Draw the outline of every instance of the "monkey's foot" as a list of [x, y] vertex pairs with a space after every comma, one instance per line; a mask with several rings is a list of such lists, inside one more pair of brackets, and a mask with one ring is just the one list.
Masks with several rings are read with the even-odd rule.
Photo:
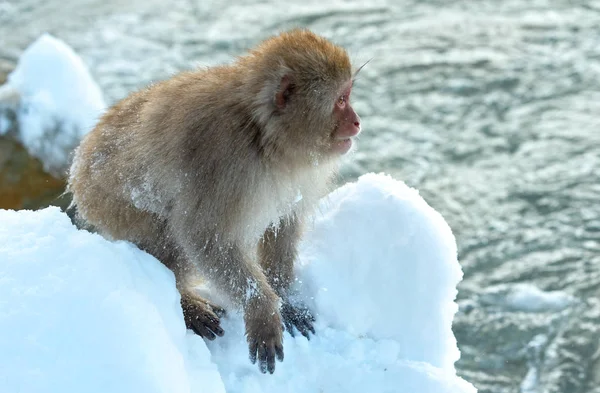
[[220, 317], [225, 316], [225, 310], [205, 299], [196, 295], [182, 294], [181, 299], [181, 304], [183, 311], [185, 323], [187, 328], [192, 330], [200, 336], [213, 341], [217, 336], [223, 336], [224, 332], [220, 325]]
[[249, 345], [249, 355], [250, 359], [253, 364], [258, 360], [259, 368], [262, 373], [268, 372], [272, 374], [275, 369], [275, 359], [282, 362], [284, 358], [283, 347], [283, 328], [279, 312], [275, 309], [269, 312], [246, 312], [246, 316], [245, 320], [247, 340]]
[[281, 308], [281, 313], [286, 330], [290, 333], [291, 336], [295, 336], [294, 328], [300, 332], [304, 336], [310, 340], [309, 333], [315, 334], [315, 330], [312, 324], [315, 322], [315, 318], [307, 307], [302, 304], [294, 305], [285, 300]]

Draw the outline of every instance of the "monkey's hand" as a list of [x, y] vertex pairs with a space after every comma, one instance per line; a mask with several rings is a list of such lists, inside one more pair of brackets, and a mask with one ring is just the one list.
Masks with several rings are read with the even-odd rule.
[[315, 330], [312, 323], [315, 322], [315, 318], [307, 307], [302, 304], [292, 304], [288, 301], [285, 301], [281, 308], [281, 314], [287, 331], [294, 337], [295, 335], [294, 328], [298, 330], [302, 335], [309, 339], [309, 332], [315, 335]]
[[253, 364], [258, 360], [259, 369], [263, 373], [268, 372], [272, 374], [275, 369], [275, 357], [279, 361], [283, 361], [284, 357], [283, 348], [283, 326], [281, 320], [280, 314], [276, 307], [269, 307], [268, 302], [260, 303], [249, 307], [245, 313], [245, 322], [247, 339], [249, 346], [249, 353], [250, 359]]
[[220, 317], [225, 316], [225, 310], [218, 306], [199, 296], [191, 294], [182, 294], [181, 299], [181, 304], [183, 311], [186, 327], [202, 337], [213, 340], [218, 336], [223, 336], [224, 332], [220, 325]]

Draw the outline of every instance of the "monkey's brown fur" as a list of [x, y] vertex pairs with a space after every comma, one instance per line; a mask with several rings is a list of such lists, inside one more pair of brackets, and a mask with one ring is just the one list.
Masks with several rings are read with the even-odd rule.
[[223, 334], [218, 322], [221, 309], [194, 293], [188, 283], [197, 271], [243, 308], [250, 354], [253, 361], [258, 357], [261, 370], [274, 372], [274, 358], [283, 359], [282, 320], [291, 332], [294, 327], [307, 337], [314, 320], [306, 308], [290, 304], [288, 297], [302, 218], [326, 191], [335, 167], [337, 143], [347, 143], [359, 130], [359, 120], [348, 102], [346, 107], [341, 95], [351, 81], [351, 64], [344, 49], [308, 31], [296, 30], [269, 39], [230, 65], [183, 73], [131, 95], [110, 108], [77, 149], [70, 175], [69, 187], [80, 216], [109, 238], [129, 240], [156, 257], [175, 273], [186, 324], [197, 333], [210, 339]]

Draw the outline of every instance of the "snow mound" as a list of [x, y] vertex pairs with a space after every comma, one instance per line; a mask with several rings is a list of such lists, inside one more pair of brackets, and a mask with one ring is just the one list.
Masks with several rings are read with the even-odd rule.
[[[40, 211], [0, 211], [0, 385], [5, 392], [190, 392], [190, 379], [184, 365], [189, 362], [188, 348], [174, 276], [151, 256], [124, 242], [110, 243], [98, 235], [77, 230], [58, 208], [53, 207]], [[217, 381], [215, 392], [224, 391], [215, 366], [210, 363], [207, 348], [200, 346], [195, 349], [202, 355], [194, 365], [194, 373], [204, 373], [207, 381]]]
[[[15, 109], [18, 126], [18, 137], [30, 153], [41, 160], [46, 170], [57, 175], [64, 175], [69, 163], [69, 154], [77, 145], [81, 139], [94, 125], [105, 108], [105, 103], [100, 89], [94, 80], [80, 57], [64, 42], [48, 34], [44, 34], [29, 46], [21, 56], [16, 68], [8, 77], [7, 83], [0, 88], [0, 97], [5, 97], [4, 104], [15, 105], [14, 95], [18, 96]], [[0, 119], [0, 134], [6, 132], [9, 128], [8, 124], [11, 120], [6, 117]]]
[[459, 356], [450, 323], [457, 307], [453, 301], [461, 274], [454, 239], [444, 220], [420, 198], [417, 192], [387, 176], [369, 174], [326, 197], [301, 247], [298, 289], [317, 315], [316, 335], [310, 339], [285, 335], [285, 358], [273, 375], [264, 375], [249, 362], [240, 313], [230, 312], [223, 322], [226, 336], [209, 343], [186, 331], [172, 273], [152, 257], [125, 242], [110, 242], [97, 235], [76, 229], [56, 207], [38, 211], [0, 211], [0, 384], [6, 391], [33, 392], [210, 392], [249, 393], [390, 392], [451, 393], [476, 392], [474, 387], [455, 375], [453, 363]]
[[315, 228], [303, 244], [302, 255], [307, 265], [305, 274], [307, 282], [311, 284], [316, 306], [324, 320], [330, 321], [332, 327], [345, 330], [357, 336], [393, 340], [398, 344], [400, 358], [427, 362], [437, 367], [453, 369], [453, 364], [460, 356], [451, 328], [453, 318], [458, 308], [454, 300], [457, 294], [456, 286], [462, 278], [454, 236], [441, 215], [426, 204], [416, 191], [388, 176], [369, 174], [361, 177], [358, 183], [348, 184], [333, 192], [321, 205], [322, 214], [317, 216]]

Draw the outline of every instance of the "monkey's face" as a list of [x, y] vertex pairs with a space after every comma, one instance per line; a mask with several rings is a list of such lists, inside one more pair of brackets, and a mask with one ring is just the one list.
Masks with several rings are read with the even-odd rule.
[[333, 131], [330, 136], [330, 152], [337, 155], [342, 155], [348, 152], [352, 146], [353, 138], [359, 134], [361, 129], [360, 118], [350, 104], [350, 98], [352, 86], [352, 81], [348, 81], [341, 89], [336, 96], [332, 115], [335, 123]]
[[290, 99], [289, 124], [295, 125], [288, 131], [291, 144], [298, 152], [303, 152], [312, 157], [317, 156], [334, 158], [345, 154], [351, 149], [354, 138], [360, 133], [361, 127], [360, 118], [351, 106], [350, 98], [352, 89], [352, 80], [341, 83], [333, 83], [329, 86], [308, 81], [301, 81], [298, 86], [308, 86], [304, 89], [296, 88]]

